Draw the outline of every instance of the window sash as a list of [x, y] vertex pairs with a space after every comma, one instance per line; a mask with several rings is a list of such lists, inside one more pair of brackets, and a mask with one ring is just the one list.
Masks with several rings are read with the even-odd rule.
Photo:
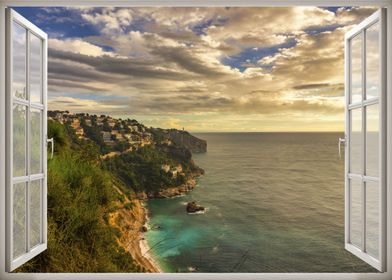
[[[346, 159], [345, 168], [345, 248], [350, 252], [371, 265], [381, 271], [385, 271], [386, 267], [386, 169], [386, 113], [386, 77], [385, 72], [386, 68], [385, 57], [386, 17], [385, 10], [380, 9], [345, 35], [345, 70], [346, 122], [346, 142], [348, 146], [345, 152]], [[380, 73], [382, 74], [380, 78], [380, 96], [374, 98], [366, 99], [366, 71], [367, 67], [366, 58], [366, 30], [378, 22], [380, 25]], [[366, 182], [379, 182], [379, 245], [379, 257], [375, 258], [366, 252], [367, 231], [366, 218]], [[366, 126], [367, 120], [367, 107], [379, 104], [379, 177], [366, 176], [367, 134], [367, 130]], [[362, 240], [360, 248], [351, 242], [351, 225], [352, 221], [351, 210], [351, 181], [354, 179], [360, 180], [361, 188], [361, 224], [362, 228], [361, 237]], [[352, 49], [351, 40], [357, 36], [362, 36], [361, 55], [361, 71], [362, 87], [361, 100], [351, 103], [351, 96], [352, 90], [351, 86], [352, 60]], [[353, 110], [361, 110], [361, 167], [360, 171], [352, 172], [350, 163], [351, 157], [351, 140], [352, 114]]]
[[[6, 113], [7, 119], [7, 140], [6, 138], [7, 149], [6, 202], [6, 218], [7, 222], [6, 241], [6, 270], [11, 271], [42, 252], [47, 249], [47, 207], [46, 198], [47, 194], [46, 157], [46, 134], [47, 112], [46, 105], [47, 101], [46, 94], [47, 59], [46, 55], [47, 51], [47, 35], [10, 8], [8, 9], [6, 16], [8, 26], [7, 33], [7, 93], [6, 97], [8, 104]], [[26, 90], [26, 99], [19, 98], [14, 96], [12, 91], [13, 81], [13, 44], [13, 32], [12, 30], [14, 22], [26, 30], [26, 44], [25, 48], [26, 56], [25, 60]], [[26, 151], [24, 162], [26, 170], [24, 176], [14, 176], [13, 167], [13, 117], [14, 105], [24, 106], [25, 110], [25, 153]], [[13, 230], [14, 216], [13, 218], [14, 204], [14, 185], [25, 183], [24, 205], [24, 226], [25, 240], [24, 244], [25, 252], [18, 256], [14, 256], [13, 240], [14, 236]], [[30, 38], [33, 35], [40, 39], [41, 43], [42, 54], [40, 63], [42, 63], [41, 71], [42, 85], [41, 84], [42, 103], [32, 102], [30, 96]], [[39, 122], [40, 132], [40, 165], [41, 171], [35, 174], [31, 173], [30, 161], [31, 157], [30, 153], [31, 147], [31, 109], [40, 112], [40, 118]], [[30, 245], [32, 225], [31, 214], [31, 189], [32, 183], [39, 181], [39, 200], [41, 204], [38, 214], [40, 224], [39, 233], [39, 244]]]

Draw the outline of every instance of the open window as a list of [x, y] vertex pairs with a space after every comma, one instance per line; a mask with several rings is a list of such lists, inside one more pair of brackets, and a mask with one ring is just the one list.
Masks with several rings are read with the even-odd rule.
[[386, 11], [381, 9], [347, 33], [345, 38], [346, 68], [346, 127], [345, 210], [345, 248], [358, 257], [381, 271], [385, 271], [386, 248], [386, 39]]
[[[7, 125], [6, 138], [6, 220], [6, 263], [8, 271], [12, 271], [47, 249], [47, 142], [47, 35], [14, 11], [8, 8], [7, 15], [7, 88], [6, 95], [7, 101], [6, 121]], [[379, 10], [347, 34], [345, 39], [346, 53], [346, 137], [340, 141], [346, 143], [345, 156], [346, 163], [345, 180], [345, 249], [381, 271], [386, 270], [386, 124], [386, 10]]]
[[7, 241], [6, 260], [7, 270], [11, 271], [45, 250], [47, 246], [46, 194], [47, 178], [46, 158], [47, 96], [46, 82], [47, 68], [47, 35], [14, 11], [8, 8], [7, 13], [7, 38], [6, 42], [7, 60], [6, 72], [7, 76], [7, 89], [6, 96], [7, 104], [6, 119], [7, 151], [6, 191]]

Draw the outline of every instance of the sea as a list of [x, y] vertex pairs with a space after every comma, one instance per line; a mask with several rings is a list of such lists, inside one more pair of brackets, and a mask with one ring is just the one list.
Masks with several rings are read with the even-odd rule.
[[[193, 155], [195, 163], [205, 170], [205, 175], [199, 178], [196, 188], [186, 195], [168, 199], [155, 199], [148, 202], [151, 229], [145, 234], [152, 253], [165, 272], [241, 272], [245, 273], [264, 272], [376, 272], [371, 267], [344, 249], [344, 158], [339, 158], [337, 142], [344, 133], [315, 133], [195, 133], [194, 135], [208, 142], [207, 153]], [[204, 213], [194, 214], [186, 214], [186, 203], [194, 201], [207, 208]]]

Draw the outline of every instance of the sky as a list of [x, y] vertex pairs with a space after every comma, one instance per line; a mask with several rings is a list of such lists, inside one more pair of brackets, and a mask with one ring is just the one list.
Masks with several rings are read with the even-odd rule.
[[14, 9], [49, 34], [48, 69], [48, 82], [49, 110], [66, 110], [94, 114], [103, 114], [124, 118], [134, 118], [147, 126], [183, 129], [194, 132], [221, 132], [316, 131], [344, 131], [344, 34], [355, 25], [374, 12], [376, 8], [366, 7], [341, 7], [321, 8], [317, 7], [241, 8], [88, 8], [84, 7], [66, 8], [21, 8]]

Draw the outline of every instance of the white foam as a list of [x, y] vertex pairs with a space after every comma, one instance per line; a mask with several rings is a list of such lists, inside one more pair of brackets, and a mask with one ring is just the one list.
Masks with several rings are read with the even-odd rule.
[[203, 209], [205, 210], [198, 211], [191, 213], [187, 213], [190, 215], [198, 215], [205, 214], [207, 212], [208, 208]]

